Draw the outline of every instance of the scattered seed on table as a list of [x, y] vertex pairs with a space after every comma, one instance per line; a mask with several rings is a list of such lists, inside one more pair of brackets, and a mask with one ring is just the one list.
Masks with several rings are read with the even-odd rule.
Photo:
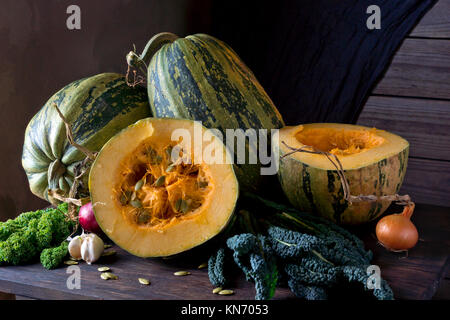
[[190, 275], [191, 273], [187, 271], [178, 271], [173, 274], [176, 276], [183, 276]]
[[208, 265], [208, 263], [206, 262], [201, 264], [198, 266], [198, 269], [202, 269], [207, 267]]
[[105, 266], [106, 267], [100, 267], [99, 266], [98, 271], [103, 272], [110, 271], [110, 268]]
[[64, 261], [64, 264], [69, 265], [78, 265], [78, 262], [73, 260], [66, 260], [68, 261]]
[[221, 290], [222, 292], [222, 287], [218, 287], [212, 290], [213, 295], [214, 294], [218, 294]]
[[141, 284], [146, 285], [150, 285], [150, 281], [148, 279], [142, 278], [138, 278], [138, 280]]
[[112, 250], [110, 251], [106, 251], [101, 255], [104, 256], [108, 256], [115, 255], [116, 253], [116, 251]]
[[230, 295], [234, 294], [234, 291], [232, 290], [222, 290], [217, 293], [220, 295]]
[[103, 280], [109, 280], [109, 279], [113, 280], [117, 280], [118, 278], [119, 277], [109, 272], [102, 272], [104, 273], [100, 273], [102, 274], [100, 275]]

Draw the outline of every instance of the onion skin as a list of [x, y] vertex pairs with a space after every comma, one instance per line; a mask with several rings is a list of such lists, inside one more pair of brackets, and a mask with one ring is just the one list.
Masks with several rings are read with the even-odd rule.
[[97, 221], [96, 221], [91, 201], [81, 207], [79, 211], [79, 222], [81, 226], [85, 231], [94, 233], [98, 234], [102, 234], [102, 231], [98, 224]]
[[379, 242], [390, 251], [404, 251], [412, 248], [418, 243], [418, 233], [417, 229], [410, 219], [411, 216], [414, 209], [414, 204], [409, 206], [406, 206], [403, 212], [399, 214], [394, 214], [383, 217], [376, 225], [376, 235]]

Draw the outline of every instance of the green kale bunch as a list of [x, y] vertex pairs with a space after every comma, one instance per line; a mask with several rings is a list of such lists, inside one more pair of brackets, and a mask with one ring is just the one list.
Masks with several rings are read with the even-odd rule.
[[[372, 290], [367, 286], [371, 275], [366, 272], [372, 258], [372, 253], [365, 250], [363, 242], [348, 231], [325, 219], [298, 211], [289, 207], [271, 202], [253, 195], [246, 194], [247, 200], [251, 200], [250, 208], [259, 210], [257, 215], [244, 210], [240, 211], [235, 230], [235, 234], [226, 241], [227, 248], [222, 248], [210, 258], [208, 268], [209, 277], [212, 284], [216, 286], [224, 286], [229, 283], [230, 267], [226, 268], [223, 262], [230, 260], [232, 255], [236, 266], [245, 274], [247, 280], [255, 283], [256, 294], [255, 299], [270, 299], [274, 294], [276, 285], [284, 282], [299, 297], [311, 300], [320, 300], [327, 299], [329, 290], [350, 283], [359, 283], [364, 290]], [[393, 299], [393, 293], [385, 280], [381, 280], [381, 286], [372, 292], [377, 299], [384, 300]]]
[[[32, 212], [23, 213], [15, 219], [11, 219], [5, 222], [0, 222], [0, 264], [10, 264], [15, 265], [27, 263], [37, 259], [43, 250], [49, 248], [62, 246], [62, 244], [71, 233], [75, 225], [73, 221], [68, 221], [65, 215], [67, 211], [67, 204], [63, 203], [56, 208], [49, 208]], [[61, 262], [57, 266], [58, 259], [54, 260], [56, 263], [49, 263], [47, 259], [43, 259], [46, 261], [45, 266], [54, 268], [58, 266]]]

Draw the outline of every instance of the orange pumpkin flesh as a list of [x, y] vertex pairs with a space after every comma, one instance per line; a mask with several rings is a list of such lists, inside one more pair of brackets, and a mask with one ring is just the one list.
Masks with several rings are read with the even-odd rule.
[[[205, 242], [219, 233], [225, 228], [233, 214], [238, 195], [238, 185], [230, 159], [223, 164], [211, 164], [203, 160], [199, 160], [199, 152], [204, 157], [203, 151], [208, 148], [216, 153], [222, 153], [224, 158], [229, 157], [222, 142], [214, 137], [203, 144], [201, 152], [197, 149], [193, 141], [172, 141], [171, 137], [173, 130], [186, 129], [194, 137], [194, 122], [189, 120], [161, 119], [148, 118], [140, 121], [126, 129], [114, 137], [103, 147], [91, 169], [89, 181], [91, 196], [97, 221], [104, 232], [118, 245], [135, 255], [145, 257], [168, 256], [188, 250]], [[207, 134], [206, 129], [202, 128], [203, 134]]]

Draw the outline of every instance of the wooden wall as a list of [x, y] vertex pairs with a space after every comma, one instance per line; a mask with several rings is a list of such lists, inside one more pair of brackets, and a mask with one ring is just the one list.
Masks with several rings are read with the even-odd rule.
[[389, 68], [370, 96], [358, 120], [358, 124], [372, 126], [399, 134], [410, 142], [410, 157], [405, 181], [400, 193], [406, 193], [412, 196], [415, 202], [441, 205], [450, 207], [450, 18], [450, 0], [440, 0], [424, 17], [405, 40], [393, 59]]

